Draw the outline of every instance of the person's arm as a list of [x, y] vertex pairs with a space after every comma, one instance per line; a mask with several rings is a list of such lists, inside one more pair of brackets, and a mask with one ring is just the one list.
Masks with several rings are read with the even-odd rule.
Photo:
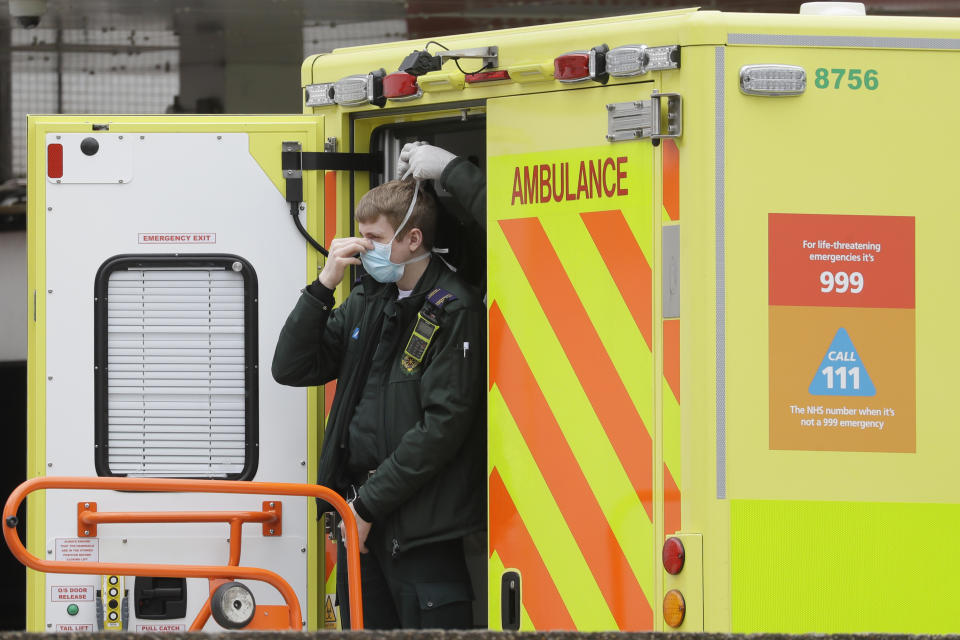
[[361, 294], [351, 295], [343, 305], [334, 310], [333, 290], [342, 279], [349, 265], [361, 263], [356, 256], [372, 246], [369, 241], [361, 238], [338, 238], [331, 242], [328, 258], [317, 280], [307, 287], [288, 317], [278, 339], [271, 368], [273, 377], [278, 383], [291, 386], [312, 386], [324, 384], [338, 376], [343, 358], [346, 342], [344, 317], [350, 317], [353, 307], [360, 303]]
[[454, 458], [472, 429], [483, 428], [478, 417], [482, 412], [484, 383], [483, 378], [483, 309], [478, 305], [447, 315], [437, 335], [438, 341], [430, 347], [437, 349], [420, 379], [420, 400], [423, 411], [422, 418], [405, 433], [396, 449], [381, 463], [372, 477], [361, 487], [355, 506], [358, 514], [366, 520], [377, 522], [411, 497]]
[[296, 305], [289, 315], [282, 329], [276, 346], [271, 369], [273, 377], [278, 383], [290, 386], [309, 386], [322, 385], [338, 376], [343, 357], [345, 341], [342, 334], [343, 326], [342, 318], [345, 313], [347, 303], [334, 310], [333, 292], [315, 282], [302, 293]]
[[474, 220], [481, 221], [485, 219], [486, 213], [486, 177], [484, 172], [478, 167], [467, 159], [460, 157], [456, 157], [447, 164], [441, 173], [439, 181], [441, 186], [454, 196], [461, 205], [470, 212]]

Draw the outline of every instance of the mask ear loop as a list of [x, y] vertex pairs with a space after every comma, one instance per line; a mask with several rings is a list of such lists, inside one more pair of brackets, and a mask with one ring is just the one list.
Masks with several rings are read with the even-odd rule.
[[[404, 218], [398, 227], [391, 241], [391, 244], [398, 237], [400, 232], [410, 218], [413, 210], [418, 198], [418, 192], [419, 194], [421, 180], [416, 178], [414, 192], [412, 199]], [[407, 176], [409, 176], [413, 169], [409, 169], [402, 179], [405, 180]]]
[[[421, 181], [420, 179], [415, 179], [416, 182], [414, 195], [405, 217], [394, 236], [395, 239], [412, 214], [413, 209], [417, 200]], [[452, 265], [439, 254], [449, 254], [449, 248], [440, 248], [434, 247], [428, 252], [427, 256], [434, 253], [451, 271], [456, 272], [457, 268]], [[403, 176], [400, 180], [406, 180], [412, 173], [413, 169], [411, 167]], [[424, 259], [422, 256], [406, 262], [408, 263]]]
[[[397, 238], [407, 222], [410, 218], [413, 210], [417, 201], [421, 181], [420, 179], [416, 179], [414, 194], [405, 216], [395, 233], [389, 244], [391, 244]], [[394, 263], [404, 265], [420, 261], [430, 257], [430, 251], [420, 256], [415, 257], [402, 263]], [[404, 177], [404, 179], [410, 174], [409, 170]]]

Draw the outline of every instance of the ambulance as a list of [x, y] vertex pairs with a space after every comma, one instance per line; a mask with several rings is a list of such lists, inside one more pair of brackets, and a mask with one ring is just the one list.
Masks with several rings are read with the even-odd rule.
[[[960, 482], [956, 473], [960, 436], [953, 402], [960, 349], [954, 279], [960, 224], [955, 156], [960, 137], [954, 84], [960, 73], [960, 20], [866, 15], [850, 3], [813, 3], [797, 14], [744, 14], [687, 9], [348, 48], [310, 57], [302, 65], [303, 114], [284, 116], [33, 116], [29, 118], [29, 476], [188, 478], [310, 484], [334, 388], [280, 387], [267, 371], [281, 326], [305, 284], [317, 277], [330, 238], [356, 233], [351, 212], [366, 190], [396, 177], [397, 154], [406, 142], [423, 140], [477, 163], [487, 176], [487, 211], [478, 220], [437, 185], [449, 262], [484, 293], [488, 317], [487, 443], [488, 529], [473, 550], [480, 629], [943, 633], [957, 630], [954, 597], [960, 590]], [[78, 525], [78, 512], [131, 512], [207, 509], [266, 511], [269, 497], [69, 489], [32, 495], [27, 506], [27, 546], [36, 557], [79, 561], [223, 564], [231, 550], [223, 522]], [[96, 630], [111, 611], [129, 631], [185, 631], [210, 596], [205, 580], [28, 572], [29, 630]], [[239, 565], [269, 569], [290, 583], [309, 629], [338, 627], [332, 548], [310, 498], [283, 496], [282, 529], [248, 524]], [[240, 580], [259, 609], [283, 601], [269, 584]]]

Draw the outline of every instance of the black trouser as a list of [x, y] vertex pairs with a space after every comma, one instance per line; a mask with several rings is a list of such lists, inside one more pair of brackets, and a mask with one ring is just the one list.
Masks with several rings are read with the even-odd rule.
[[[468, 629], [472, 627], [472, 588], [465, 560], [462, 540], [458, 539], [429, 544], [399, 553], [396, 558], [391, 555], [390, 542], [378, 535], [375, 524], [366, 543], [369, 553], [360, 554], [364, 629], [430, 628], [447, 629]], [[337, 595], [343, 630], [350, 629], [349, 599], [347, 585], [347, 564], [345, 547], [342, 540], [338, 542], [337, 575]]]

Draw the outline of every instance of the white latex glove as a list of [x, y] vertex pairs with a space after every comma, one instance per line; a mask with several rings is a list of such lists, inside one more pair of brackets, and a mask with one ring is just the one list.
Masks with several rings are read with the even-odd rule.
[[446, 150], [420, 142], [406, 144], [400, 154], [398, 166], [399, 177], [403, 179], [410, 175], [417, 180], [438, 180], [444, 169], [456, 156]]
[[403, 147], [399, 155], [397, 170], [397, 179], [403, 179], [409, 168], [409, 161], [410, 155], [414, 148], [427, 144], [423, 141], [416, 141], [414, 142], [406, 143]]

